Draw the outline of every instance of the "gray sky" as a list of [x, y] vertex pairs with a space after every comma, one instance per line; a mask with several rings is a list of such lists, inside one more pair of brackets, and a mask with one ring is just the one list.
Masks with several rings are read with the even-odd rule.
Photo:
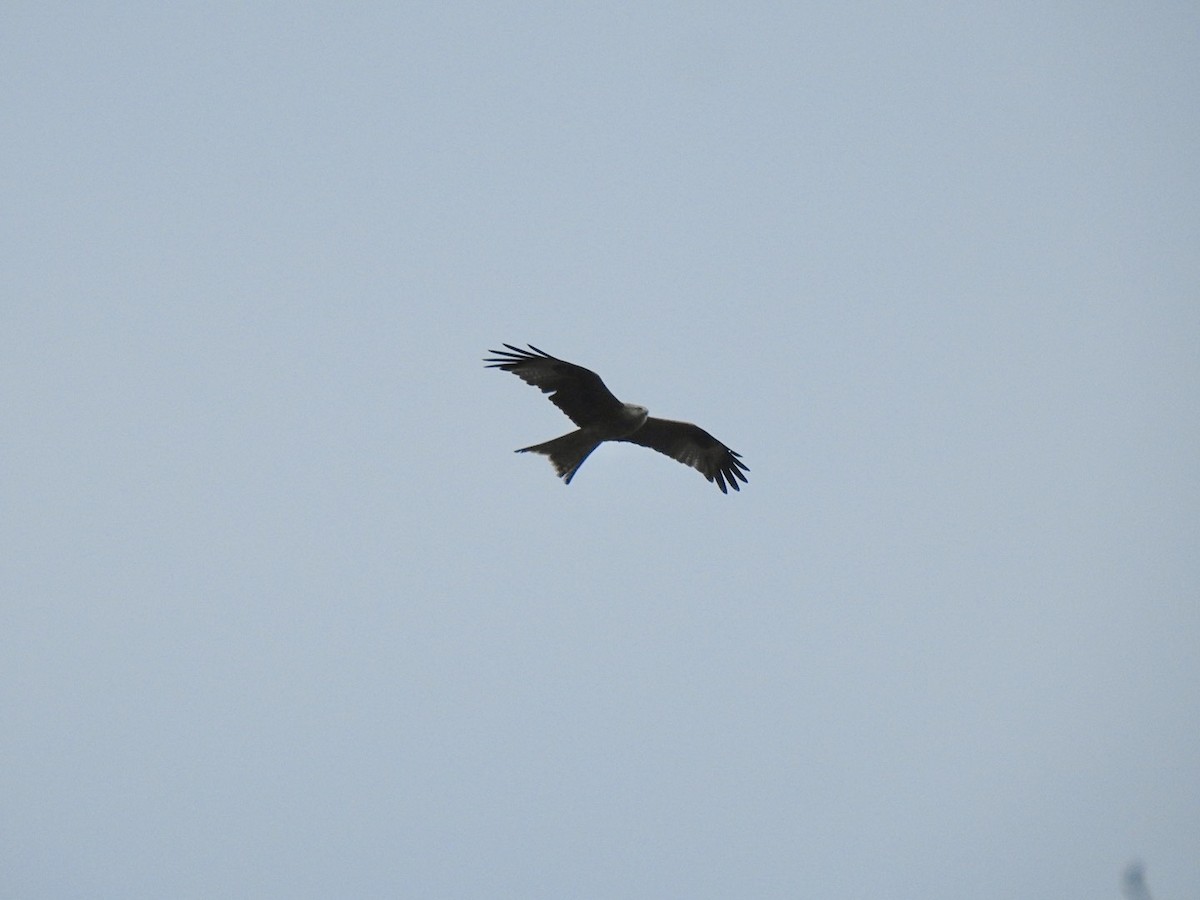
[[[0, 101], [5, 119], [0, 329], [0, 719], [0, 895], [25, 898], [430, 897], [1119, 898], [1125, 866], [1140, 858], [1156, 900], [1200, 896], [1200, 12], [1193, 3], [818, 4], [15, 4], [0, 13]], [[598, 371], [620, 398], [699, 424], [745, 455], [751, 484], [725, 497], [693, 471], [636, 446], [603, 446], [565, 488], [544, 459], [511, 453], [571, 427], [537, 391], [480, 363], [501, 341], [534, 344]]]

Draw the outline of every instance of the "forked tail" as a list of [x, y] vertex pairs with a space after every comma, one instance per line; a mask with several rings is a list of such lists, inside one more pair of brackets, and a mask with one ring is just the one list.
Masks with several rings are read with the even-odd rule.
[[569, 484], [581, 465], [601, 442], [581, 429], [544, 443], [519, 449], [518, 453], [531, 452], [545, 455], [549, 458], [559, 477]]

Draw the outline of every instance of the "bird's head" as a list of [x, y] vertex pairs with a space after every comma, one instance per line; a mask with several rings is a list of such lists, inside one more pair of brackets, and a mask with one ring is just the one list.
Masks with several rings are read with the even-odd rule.
[[629, 403], [623, 403], [626, 416], [631, 423], [635, 423], [635, 428], [640, 428], [645, 422], [648, 416], [648, 410], [646, 407]]

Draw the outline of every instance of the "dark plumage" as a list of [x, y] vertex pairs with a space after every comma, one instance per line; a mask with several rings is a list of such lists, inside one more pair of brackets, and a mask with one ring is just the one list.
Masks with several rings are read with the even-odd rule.
[[514, 373], [524, 381], [550, 395], [549, 399], [578, 426], [578, 430], [542, 444], [522, 448], [515, 452], [533, 452], [548, 456], [558, 474], [568, 484], [589, 454], [605, 440], [616, 440], [638, 444], [653, 449], [697, 470], [727, 494], [729, 487], [740, 491], [739, 481], [746, 482], [747, 466], [740, 461], [740, 455], [697, 426], [689, 423], [649, 417], [646, 408], [621, 402], [609, 391], [597, 374], [585, 368], [558, 359], [531, 345], [527, 351], [504, 343], [505, 351], [490, 351], [494, 356], [485, 360], [487, 366]]

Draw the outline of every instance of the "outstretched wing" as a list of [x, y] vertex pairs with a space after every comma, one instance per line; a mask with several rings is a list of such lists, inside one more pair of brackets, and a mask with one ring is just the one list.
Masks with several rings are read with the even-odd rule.
[[619, 439], [653, 449], [701, 472], [709, 482], [714, 481], [723, 493], [728, 493], [727, 486], [740, 491], [739, 481], [748, 482], [744, 473], [750, 470], [740, 459], [740, 455], [727, 447], [707, 432], [693, 424], [650, 417], [636, 432]]
[[495, 357], [484, 360], [489, 366], [514, 373], [527, 383], [551, 395], [549, 399], [578, 426], [584, 427], [597, 421], [609, 418], [620, 410], [622, 404], [607, 388], [597, 374], [585, 368], [557, 359], [529, 344], [529, 351], [505, 344], [506, 351], [489, 350]]

